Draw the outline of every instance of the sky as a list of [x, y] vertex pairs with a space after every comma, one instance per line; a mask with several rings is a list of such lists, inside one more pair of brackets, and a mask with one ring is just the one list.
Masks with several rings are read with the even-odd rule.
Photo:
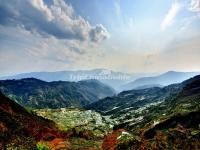
[[24, 72], [44, 71], [77, 70], [104, 68], [123, 72], [136, 73], [142, 73], [163, 72], [171, 70], [180, 71], [200, 71], [200, 0], [104, 0], [10, 0], [0, 0], [0, 76], [16, 74]]

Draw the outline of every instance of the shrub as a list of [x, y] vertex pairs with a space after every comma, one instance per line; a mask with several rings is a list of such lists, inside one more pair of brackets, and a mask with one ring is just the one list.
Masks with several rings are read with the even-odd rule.
[[42, 143], [38, 143], [37, 146], [37, 150], [50, 150], [50, 149], [46, 144]]

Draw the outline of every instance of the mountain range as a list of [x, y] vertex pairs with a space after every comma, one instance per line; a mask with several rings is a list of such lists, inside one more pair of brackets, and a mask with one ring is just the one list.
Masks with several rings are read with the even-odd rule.
[[[1, 77], [0, 80], [13, 79], [33, 78], [34, 78], [49, 82], [56, 81], [76, 81], [93, 79], [97, 79], [103, 83], [104, 83], [110, 86], [115, 89], [126, 82], [136, 78], [140, 75], [139, 74], [133, 75], [119, 72], [115, 72], [110, 70], [104, 69], [96, 69], [92, 70], [86, 70], [70, 71], [66, 71], [48, 72], [34, 72], [18, 74], [13, 76], [9, 76]], [[117, 79], [113, 79], [114, 76]], [[124, 78], [122, 81], [121, 78]]]
[[66, 71], [46, 72], [34, 72], [18, 74], [17, 75], [0, 77], [0, 80], [17, 79], [30, 78], [34, 78], [45, 81], [49, 82], [56, 81], [74, 81], [76, 82], [82, 80], [86, 80], [95, 79], [100, 81], [103, 83], [108, 85], [113, 88], [117, 91], [120, 90], [120, 86], [128, 82], [130, 82], [140, 77], [149, 76], [153, 74], [137, 73], [126, 73], [118, 72], [106, 69], [94, 69], [92, 70], [84, 70], [70, 71]]
[[153, 87], [160, 87], [176, 83], [179, 83], [192, 77], [196, 75], [200, 74], [199, 72], [183, 72], [169, 71], [165, 73], [159, 75], [155, 73], [126, 73], [118, 72], [106, 69], [94, 69], [92, 70], [87, 70], [67, 71], [45, 72], [34, 72], [18, 74], [17, 75], [0, 77], [0, 80], [17, 79], [30, 78], [34, 78], [48, 82], [57, 81], [63, 81], [78, 82], [76, 81], [95, 79], [111, 87], [117, 91], [118, 92], [134, 89], [143, 89]]
[[73, 107], [81, 107], [97, 100], [105, 97], [114, 95], [115, 91], [111, 88], [104, 84], [96, 80], [89, 80], [74, 82], [61, 81], [47, 82], [33, 78], [25, 78], [27, 79], [13, 80], [1, 80], [0, 83], [0, 88], [3, 93], [10, 98], [14, 100], [23, 106], [37, 108], [50, 108]]
[[181, 72], [169, 71], [160, 75], [149, 77], [145, 77], [139, 78], [135, 80], [132, 82], [130, 82], [121, 86], [121, 91], [129, 90], [134, 89], [143, 88], [143, 89], [147, 87], [160, 87], [165, 86], [176, 83], [179, 83], [190, 78], [200, 74], [199, 72]]

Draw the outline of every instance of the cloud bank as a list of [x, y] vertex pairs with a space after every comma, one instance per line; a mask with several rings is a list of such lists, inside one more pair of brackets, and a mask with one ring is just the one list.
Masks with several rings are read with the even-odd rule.
[[92, 26], [89, 22], [82, 17], [77, 15], [71, 5], [66, 4], [63, 0], [53, 0], [53, 4], [49, 6], [46, 5], [43, 0], [0, 0], [0, 24], [8, 26], [19, 26], [24, 28], [32, 32], [37, 33], [44, 36], [53, 36], [59, 39], [75, 40], [84, 41], [88, 41], [99, 42], [108, 38], [109, 34], [106, 28], [102, 24]]

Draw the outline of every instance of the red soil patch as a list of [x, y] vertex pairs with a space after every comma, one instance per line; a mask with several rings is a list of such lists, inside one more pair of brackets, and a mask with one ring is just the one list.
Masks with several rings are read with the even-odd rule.
[[121, 135], [123, 131], [126, 131], [122, 129], [117, 129], [119, 130], [114, 131], [106, 136], [104, 139], [102, 146], [102, 149], [105, 150], [114, 150], [117, 145], [118, 143], [119, 145], [119, 142], [117, 138]]
[[8, 131], [8, 129], [3, 122], [0, 122], [0, 131], [4, 132]]
[[9, 104], [10, 103], [4, 103], [0, 105], [0, 109], [1, 109], [7, 112], [7, 113], [11, 113], [9, 114], [13, 113], [12, 109]]
[[49, 142], [48, 144], [51, 149], [54, 150], [67, 149], [69, 146], [70, 145], [68, 141], [64, 139], [60, 138], [55, 138], [55, 139]]

